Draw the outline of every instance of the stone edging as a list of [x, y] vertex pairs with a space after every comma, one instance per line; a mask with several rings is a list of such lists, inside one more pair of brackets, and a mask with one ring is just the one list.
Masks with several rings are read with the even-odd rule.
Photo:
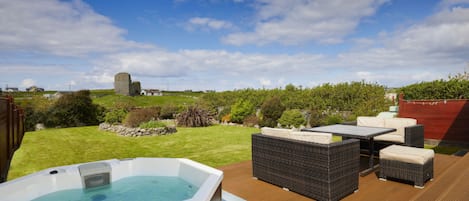
[[114, 132], [120, 135], [125, 136], [131, 137], [150, 136], [155, 136], [172, 134], [178, 131], [176, 129], [175, 127], [152, 128], [145, 129], [141, 128], [133, 128], [127, 127], [120, 125], [113, 125], [106, 123], [102, 123], [99, 125], [99, 129], [102, 130]]

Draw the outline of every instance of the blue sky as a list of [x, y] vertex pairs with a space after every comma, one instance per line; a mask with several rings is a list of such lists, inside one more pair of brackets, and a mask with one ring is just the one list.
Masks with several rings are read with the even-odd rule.
[[376, 83], [389, 87], [399, 87], [418, 82], [445, 79], [449, 76], [469, 70], [469, 0], [283, 0], [102, 0], [22, 0], [18, 1], [0, 0], [0, 87], [18, 87], [22, 89], [35, 85], [50, 90], [108, 89], [113, 88], [113, 76], [119, 72], [130, 72], [133, 80], [141, 82], [143, 88], [153, 88], [167, 90], [229, 90], [247, 88], [278, 88], [290, 84], [312, 87], [325, 83], [361, 81]]

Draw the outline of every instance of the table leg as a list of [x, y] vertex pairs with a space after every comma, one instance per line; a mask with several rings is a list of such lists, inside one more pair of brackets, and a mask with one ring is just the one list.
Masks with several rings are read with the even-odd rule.
[[369, 138], [369, 155], [370, 153], [369, 160], [369, 168], [361, 172], [360, 171], [360, 176], [365, 176], [373, 172], [378, 166], [374, 166], [374, 141], [372, 137], [370, 140]]

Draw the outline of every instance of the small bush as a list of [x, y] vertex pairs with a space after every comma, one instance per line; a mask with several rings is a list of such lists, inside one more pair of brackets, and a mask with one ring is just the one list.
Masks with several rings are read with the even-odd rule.
[[261, 126], [274, 127], [278, 126], [277, 125], [277, 121], [281, 116], [283, 112], [285, 109], [285, 107], [281, 102], [280, 98], [276, 96], [273, 97], [264, 101], [261, 107], [261, 112], [263, 116], [261, 123]]
[[341, 116], [336, 114], [331, 114], [333, 115], [330, 115], [326, 117], [325, 116], [324, 123], [322, 124], [329, 125], [330, 125], [342, 123], [342, 121], [343, 121]]
[[124, 120], [123, 124], [126, 126], [131, 127], [136, 127], [140, 125], [142, 123], [147, 122], [151, 120], [155, 120], [159, 118], [160, 108], [158, 107], [153, 107], [151, 108], [135, 109], [129, 112]]
[[309, 119], [309, 123], [311, 127], [321, 126], [319, 125], [321, 125], [324, 118], [324, 116], [321, 111], [320, 111], [316, 109], [311, 109], [309, 113], [310, 113]]
[[139, 127], [140, 128], [145, 128], [143, 129], [152, 128], [159, 128], [166, 127], [166, 124], [160, 121], [156, 121], [152, 120], [151, 121], [145, 122], [140, 124]]
[[208, 111], [201, 108], [197, 106], [189, 106], [186, 111], [185, 111], [181, 113], [177, 116], [177, 126], [194, 127], [203, 127], [211, 125], [211, 118]]
[[104, 121], [107, 123], [111, 124], [122, 123], [122, 122], [126, 116], [127, 115], [127, 111], [124, 109], [116, 109], [109, 112], [107, 112], [104, 118]]
[[231, 121], [235, 123], [242, 123], [245, 117], [254, 113], [255, 111], [254, 105], [250, 102], [247, 100], [238, 100], [231, 108]]
[[243, 121], [243, 125], [245, 126], [252, 127], [259, 124], [259, 120], [257, 116], [255, 115], [250, 115], [246, 117]]
[[174, 119], [177, 114], [179, 113], [180, 109], [179, 107], [175, 105], [170, 104], [168, 105], [164, 105], [161, 109], [160, 118], [163, 119]]
[[278, 121], [282, 126], [284, 126], [288, 127], [293, 126], [297, 128], [301, 125], [303, 125], [307, 122], [306, 121], [303, 114], [302, 114], [300, 110], [296, 109], [291, 109], [293, 110], [288, 110], [284, 111], [282, 115]]

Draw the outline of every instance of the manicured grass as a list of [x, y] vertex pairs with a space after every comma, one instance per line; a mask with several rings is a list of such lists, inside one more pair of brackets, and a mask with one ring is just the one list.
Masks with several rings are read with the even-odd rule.
[[424, 148], [429, 149], [433, 149], [435, 153], [444, 154], [450, 155], [455, 153], [461, 149], [460, 147], [443, 146], [429, 145], [424, 145]]
[[97, 126], [56, 129], [50, 129], [33, 132], [27, 132], [20, 149], [16, 151], [10, 169], [8, 179], [9, 180], [51, 167], [115, 158], [119, 159], [139, 157], [163, 157], [188, 158], [213, 167], [234, 163], [251, 159], [251, 134], [259, 131], [259, 129], [233, 126], [219, 126], [203, 127], [205, 128], [177, 128], [178, 132], [172, 135], [134, 138], [119, 136], [113, 133], [98, 130]]

